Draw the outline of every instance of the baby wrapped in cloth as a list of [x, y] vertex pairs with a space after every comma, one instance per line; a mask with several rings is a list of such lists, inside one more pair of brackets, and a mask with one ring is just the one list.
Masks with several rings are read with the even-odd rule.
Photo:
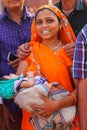
[[[42, 99], [40, 99], [39, 95], [41, 94], [54, 100], [59, 100], [65, 97], [70, 94], [68, 91], [63, 88], [64, 87], [57, 83], [49, 83], [43, 78], [45, 77], [40, 76], [36, 76], [34, 77], [35, 83], [35, 85], [30, 88], [22, 89], [17, 93], [16, 93], [14, 101], [20, 106], [20, 108], [26, 109], [27, 111], [31, 112], [35, 111], [31, 108], [32, 103], [33, 104], [41, 105], [45, 103], [44, 102]], [[76, 107], [75, 106], [71, 106], [69, 107], [63, 108], [57, 111], [52, 115], [50, 116], [52, 117], [47, 118], [43, 118], [37, 115], [32, 115], [31, 121], [33, 124], [35, 128], [35, 130], [43, 130], [47, 129], [46, 130], [50, 128], [50, 130], [52, 129], [53, 130], [54, 124], [57, 125], [64, 124], [64, 127], [67, 127], [67, 123], [69, 127], [69, 122], [71, 126], [72, 122], [74, 119], [76, 111]], [[18, 81], [15, 83], [16, 87], [19, 86], [22, 81], [22, 78], [20, 81]], [[27, 78], [23, 79], [23, 80], [27, 80]]]

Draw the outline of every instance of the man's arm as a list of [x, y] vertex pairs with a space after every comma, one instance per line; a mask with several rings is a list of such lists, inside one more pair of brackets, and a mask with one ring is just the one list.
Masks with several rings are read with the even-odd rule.
[[87, 78], [85, 79], [80, 79], [78, 86], [77, 90], [78, 88], [78, 108], [79, 120], [80, 130], [87, 130]]

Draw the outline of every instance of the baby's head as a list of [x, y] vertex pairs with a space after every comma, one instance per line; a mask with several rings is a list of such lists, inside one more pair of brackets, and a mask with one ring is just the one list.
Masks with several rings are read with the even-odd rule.
[[19, 77], [15, 74], [11, 74], [3, 76], [4, 79], [11, 79]]

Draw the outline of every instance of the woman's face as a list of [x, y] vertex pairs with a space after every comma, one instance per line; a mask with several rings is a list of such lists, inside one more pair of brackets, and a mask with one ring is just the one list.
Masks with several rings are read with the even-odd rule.
[[25, 0], [2, 0], [6, 8], [9, 9], [19, 8], [23, 6]]
[[40, 13], [39, 11], [36, 17], [36, 29], [40, 37], [44, 40], [48, 40], [49, 38], [49, 40], [58, 36], [58, 29], [59, 25], [57, 16], [51, 11], [47, 9], [43, 9], [45, 10], [41, 10]]

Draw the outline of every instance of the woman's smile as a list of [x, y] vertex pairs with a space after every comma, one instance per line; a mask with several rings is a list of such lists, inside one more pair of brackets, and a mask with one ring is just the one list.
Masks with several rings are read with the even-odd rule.
[[49, 30], [45, 30], [40, 32], [43, 34], [49, 34], [51, 32]]

